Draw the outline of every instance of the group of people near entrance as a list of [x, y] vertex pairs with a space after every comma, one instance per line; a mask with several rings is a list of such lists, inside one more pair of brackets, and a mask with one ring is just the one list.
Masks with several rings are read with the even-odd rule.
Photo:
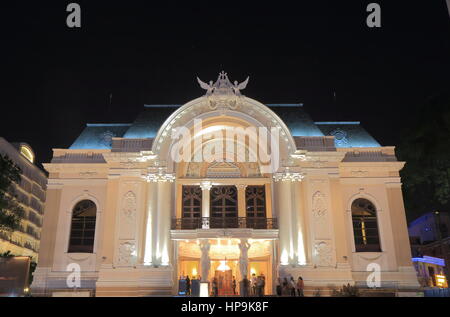
[[[295, 281], [293, 277], [277, 278], [276, 285], [276, 292], [277, 296], [297, 296], [304, 297], [304, 282], [301, 276]], [[264, 273], [257, 277], [256, 274], [252, 274], [251, 279], [244, 278], [241, 283], [241, 296], [245, 297], [254, 296], [263, 297], [266, 283]], [[211, 296], [219, 296], [219, 283], [216, 277], [213, 277], [211, 285]], [[185, 295], [191, 295], [192, 280], [188, 276], [179, 278], [185, 280]], [[235, 278], [233, 275], [232, 284], [232, 289], [233, 295], [237, 295], [237, 283]], [[200, 281], [200, 275], [196, 278]]]
[[264, 296], [264, 291], [266, 283], [265, 277], [263, 273], [259, 276], [257, 276], [254, 272], [250, 280], [245, 277], [242, 281], [242, 285], [241, 296], [245, 297], [252, 296]]
[[276, 290], [277, 295], [280, 296], [298, 296], [303, 297], [304, 295], [304, 282], [302, 277], [300, 275], [297, 280], [296, 282], [292, 276], [289, 279], [286, 277], [282, 279], [280, 278], [277, 279]]
[[196, 279], [194, 276], [191, 280], [188, 274], [186, 277], [182, 276], [180, 276], [180, 281], [183, 281], [184, 279], [185, 285], [184, 294], [187, 295], [192, 295], [192, 285], [195, 279], [196, 280], [197, 280], [199, 284], [201, 278], [199, 275]]

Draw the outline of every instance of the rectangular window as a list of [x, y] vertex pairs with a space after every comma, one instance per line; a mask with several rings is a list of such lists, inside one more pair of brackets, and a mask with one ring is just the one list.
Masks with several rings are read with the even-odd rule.
[[182, 210], [181, 229], [192, 229], [201, 228], [202, 199], [202, 191], [200, 186], [182, 186]]
[[235, 186], [212, 186], [210, 193], [210, 217], [211, 215], [210, 224], [210, 228], [234, 228], [238, 227], [238, 221], [237, 190]]

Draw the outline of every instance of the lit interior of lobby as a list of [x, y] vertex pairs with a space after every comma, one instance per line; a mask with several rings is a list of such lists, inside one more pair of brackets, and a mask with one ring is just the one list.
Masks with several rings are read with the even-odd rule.
[[[231, 238], [218, 238], [214, 239], [209, 239], [210, 247], [209, 253], [210, 265], [208, 280], [212, 281], [215, 277], [218, 282], [219, 295], [233, 295], [232, 284], [232, 280], [236, 279], [236, 292], [239, 293], [239, 282], [244, 278], [241, 275], [239, 267], [240, 253], [239, 244], [241, 239]], [[254, 273], [256, 277], [261, 276], [265, 276], [265, 293], [267, 294], [272, 292], [273, 241], [264, 239], [248, 239], [248, 243], [251, 245], [248, 251], [248, 266], [249, 278], [250, 280]], [[190, 279], [198, 279], [201, 271], [201, 257], [200, 240], [196, 239], [178, 241], [178, 278], [189, 276]]]

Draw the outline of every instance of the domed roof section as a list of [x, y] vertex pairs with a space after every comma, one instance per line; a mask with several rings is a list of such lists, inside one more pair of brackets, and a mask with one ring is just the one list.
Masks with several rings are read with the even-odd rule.
[[[336, 147], [379, 147], [380, 143], [375, 140], [358, 122], [314, 122], [301, 104], [267, 104], [268, 107], [277, 114], [290, 130], [291, 134], [295, 137], [334, 136]], [[160, 128], [171, 114], [178, 109], [181, 105], [145, 105], [143, 111], [139, 113], [136, 119], [133, 123], [123, 124], [88, 124], [81, 134], [72, 145], [70, 149], [106, 149], [111, 148], [110, 143], [111, 137], [136, 138], [155, 138]]]
[[169, 116], [177, 109], [182, 105], [145, 105], [143, 110], [138, 116], [131, 126], [126, 132], [123, 137], [126, 138], [155, 138], [160, 128]]
[[293, 136], [324, 136], [321, 130], [316, 126], [314, 122], [308, 114], [304, 111], [303, 104], [299, 103], [300, 104], [267, 104], [267, 106], [277, 114], [283, 121], [288, 127], [290, 131]]
[[317, 127], [322, 131], [324, 135], [331, 136], [335, 136], [335, 145], [337, 148], [360, 147], [381, 147], [380, 143], [375, 140], [360, 124], [361, 123], [357, 121], [355, 122], [316, 122]]
[[[88, 124], [82, 133], [72, 145], [70, 149], [106, 149], [111, 148], [111, 141], [113, 137], [134, 139], [145, 139], [152, 138], [156, 141], [163, 142], [159, 137], [161, 131], [165, 130], [164, 135], [171, 129], [172, 123], [188, 114], [189, 117], [196, 116], [200, 113], [209, 113], [209, 111], [217, 111], [222, 114], [229, 110], [244, 112], [251, 117], [262, 114], [259, 122], [265, 126], [265, 120], [269, 120], [269, 125], [275, 124], [285, 130], [281, 132], [285, 137], [287, 142], [290, 137], [291, 143], [295, 147], [293, 137], [321, 137], [329, 135], [335, 136], [336, 147], [367, 147], [380, 146], [378, 142], [363, 129], [358, 123], [320, 122], [314, 122], [305, 111], [301, 103], [293, 104], [262, 104], [241, 94], [241, 90], [246, 88], [249, 78], [239, 84], [236, 80], [232, 83], [225, 72], [221, 72], [215, 82], [206, 83], [197, 78], [201, 88], [207, 91], [204, 96], [182, 105], [145, 105], [143, 110], [137, 117], [133, 123], [125, 124]], [[208, 104], [207, 108], [198, 108], [199, 101]], [[192, 110], [195, 104], [198, 110]]]

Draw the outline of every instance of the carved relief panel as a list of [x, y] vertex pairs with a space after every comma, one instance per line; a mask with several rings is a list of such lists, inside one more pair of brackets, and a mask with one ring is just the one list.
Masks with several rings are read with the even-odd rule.
[[314, 247], [315, 257], [315, 264], [320, 267], [331, 267], [335, 265], [335, 254], [332, 241], [328, 240], [316, 240], [315, 243]]
[[136, 246], [135, 241], [121, 241], [118, 250], [117, 264], [121, 266], [132, 266], [136, 264]]
[[143, 226], [138, 225], [143, 222], [144, 216], [144, 206], [143, 201], [145, 201], [144, 192], [144, 183], [139, 181], [124, 181], [126, 182], [121, 182], [118, 200], [118, 210], [116, 228], [115, 257], [115, 266], [133, 266], [137, 264], [139, 255], [139, 247], [141, 243], [138, 238], [142, 235]]
[[123, 197], [120, 212], [120, 228], [119, 239], [130, 239], [134, 238], [134, 232], [136, 229], [136, 217], [137, 205], [136, 194], [132, 191], [128, 191]]
[[331, 205], [332, 206], [330, 191], [330, 181], [326, 178], [317, 178], [315, 179], [310, 179], [308, 183], [309, 187], [310, 205], [310, 225], [312, 229], [311, 236], [313, 255], [313, 261], [315, 265], [323, 267], [330, 267], [335, 265], [336, 261], [333, 224]]

